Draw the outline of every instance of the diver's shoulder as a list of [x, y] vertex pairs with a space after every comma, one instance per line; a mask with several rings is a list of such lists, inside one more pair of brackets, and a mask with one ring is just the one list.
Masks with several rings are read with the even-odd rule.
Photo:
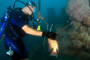
[[16, 8], [12, 10], [12, 12], [21, 13], [22, 12], [22, 8]]
[[22, 13], [21, 9], [19, 8], [20, 9], [16, 9], [12, 10], [11, 16], [12, 15], [16, 16], [17, 15], [21, 15]]

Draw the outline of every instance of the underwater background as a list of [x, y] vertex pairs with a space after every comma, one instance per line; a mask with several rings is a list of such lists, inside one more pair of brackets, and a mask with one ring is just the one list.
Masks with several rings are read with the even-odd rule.
[[[64, 34], [66, 33], [62, 33], [62, 35], [65, 35], [63, 36], [67, 38], [63, 39], [59, 45], [60, 45], [60, 49], [61, 49], [63, 50], [60, 50], [59, 55], [57, 58], [53, 57], [49, 57], [48, 47], [48, 43], [47, 38], [44, 44], [44, 38], [40, 37], [39, 37], [28, 35], [24, 37], [23, 36], [23, 40], [28, 51], [28, 54], [29, 60], [86, 60], [88, 59], [78, 56], [76, 55], [78, 54], [68, 54], [73, 52], [65, 53], [67, 51], [63, 51], [68, 49], [66, 48], [62, 48], [67, 45], [67, 41], [64, 40], [68, 38], [65, 36], [68, 36]], [[52, 31], [57, 32], [57, 28], [59, 27], [62, 28], [66, 26], [67, 24], [68, 19], [69, 21], [69, 16], [67, 16], [66, 12], [67, 0], [41, 0], [41, 8], [40, 6], [41, 10], [41, 14], [43, 18], [44, 16], [45, 20], [42, 20], [40, 24], [41, 26], [41, 30], [43, 31], [47, 31], [47, 27], [45, 23], [46, 22], [48, 23], [49, 27], [50, 28], [53, 23], [53, 26]], [[11, 5], [13, 8], [14, 1], [16, 0], [0, 0], [0, 16], [1, 18], [3, 14], [7, 11], [7, 7]], [[4, 44], [4, 40], [0, 40], [0, 60], [11, 60], [11, 57], [8, 57], [6, 54], [7, 51]], [[17, 4], [16, 2], [16, 7], [24, 7], [24, 6], [23, 4], [18, 2]], [[34, 15], [35, 15], [36, 20], [38, 17], [38, 9], [37, 10]], [[38, 0], [30, 0], [33, 1], [36, 3], [37, 7], [38, 8]], [[29, 0], [22, 0], [20, 1], [26, 2]], [[67, 29], [69, 32], [70, 27]], [[63, 45], [61, 44], [64, 43]], [[36, 24], [37, 26], [37, 23]]]

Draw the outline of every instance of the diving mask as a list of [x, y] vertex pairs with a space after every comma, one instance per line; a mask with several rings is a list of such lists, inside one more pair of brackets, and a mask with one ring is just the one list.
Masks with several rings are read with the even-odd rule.
[[34, 7], [33, 10], [34, 14], [36, 11], [36, 9]]

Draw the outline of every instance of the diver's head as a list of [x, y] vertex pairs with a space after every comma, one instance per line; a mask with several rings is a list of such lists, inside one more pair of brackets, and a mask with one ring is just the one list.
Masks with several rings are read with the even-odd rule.
[[34, 14], [35, 10], [36, 12], [36, 5], [33, 1], [29, 1], [25, 4], [27, 5], [21, 10], [23, 10], [25, 14], [31, 15]]
[[28, 6], [31, 6], [33, 9], [33, 14], [36, 10], [36, 4], [32, 1], [28, 1], [26, 4], [26, 6], [30, 9]]

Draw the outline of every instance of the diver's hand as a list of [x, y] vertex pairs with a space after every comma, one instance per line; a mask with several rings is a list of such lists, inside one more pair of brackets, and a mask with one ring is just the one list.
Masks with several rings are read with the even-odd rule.
[[56, 39], [57, 34], [53, 32], [45, 32], [45, 30], [42, 34], [42, 36], [47, 37], [54, 40]]

